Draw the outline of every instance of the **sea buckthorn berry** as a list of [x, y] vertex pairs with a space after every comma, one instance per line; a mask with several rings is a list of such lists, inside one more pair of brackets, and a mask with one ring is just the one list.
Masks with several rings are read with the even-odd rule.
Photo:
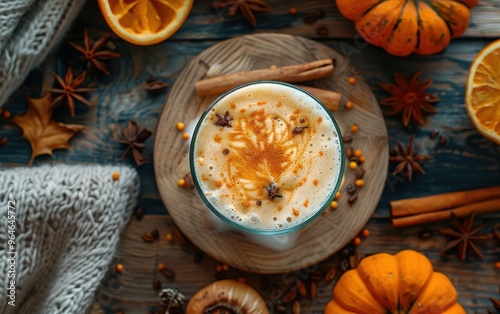
[[11, 116], [11, 112], [7, 110], [6, 109], [3, 113], [3, 117], [6, 119], [9, 119]]
[[370, 234], [370, 231], [367, 229], [363, 229], [362, 232], [363, 237], [367, 238]]
[[113, 172], [112, 175], [112, 179], [115, 181], [119, 180], [120, 176], [121, 175], [117, 172]]
[[358, 132], [359, 130], [359, 128], [357, 124], [353, 124], [351, 127], [351, 132], [354, 133]]
[[157, 267], [160, 271], [165, 269], [165, 267], [164, 263], [158, 263]]
[[495, 265], [495, 269], [500, 269], [500, 261], [496, 262], [495, 261], [494, 267]]
[[365, 156], [360, 156], [358, 160], [360, 164], [364, 163], [366, 160]]
[[330, 204], [330, 208], [332, 209], [336, 209], [338, 208], [338, 204], [337, 201], [332, 201]]
[[355, 170], [357, 167], [357, 163], [355, 161], [351, 161], [349, 164], [349, 168], [352, 170]]
[[123, 265], [124, 264], [119, 263], [115, 264], [115, 268], [114, 266], [115, 272], [116, 272], [121, 274], [123, 271], [124, 268]]
[[337, 192], [334, 198], [336, 201], [340, 196], [341, 195], [340, 191], [337, 191]]
[[358, 237], [356, 237], [355, 239], [354, 237], [353, 244], [357, 246], [361, 244], [361, 239]]
[[348, 83], [352, 85], [354, 85], [357, 81], [355, 77], [349, 77], [348, 79]]
[[361, 179], [357, 179], [355, 182], [355, 186], [359, 188], [360, 188], [364, 185], [364, 181]]
[[289, 13], [293, 15], [297, 14], [297, 8], [293, 7], [292, 6], [289, 10]]
[[188, 140], [190, 136], [189, 133], [186, 132], [182, 134], [182, 138], [185, 140]]
[[177, 183], [178, 186], [181, 187], [185, 186], [186, 182], [184, 178], [183, 180], [182, 178], [178, 180]]
[[165, 237], [167, 238], [165, 239], [169, 242], [172, 242], [173, 238], [173, 235], [171, 233], [167, 233]]
[[358, 149], [354, 151], [354, 156], [359, 157], [363, 156], [362, 155], [362, 151]]
[[182, 131], [186, 128], [185, 127], [184, 123], [180, 122], [177, 122], [176, 124], [176, 128], [178, 131]]
[[353, 105], [354, 104], [350, 101], [347, 101], [345, 104], [345, 108], [349, 110], [352, 109]]

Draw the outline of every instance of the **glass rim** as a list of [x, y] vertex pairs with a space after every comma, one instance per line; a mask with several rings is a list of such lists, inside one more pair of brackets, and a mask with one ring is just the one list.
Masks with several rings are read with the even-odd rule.
[[[232, 227], [251, 234], [260, 235], [277, 235], [284, 234], [299, 230], [318, 218], [330, 205], [339, 189], [344, 176], [346, 158], [344, 145], [341, 132], [337, 122], [331, 111], [315, 96], [309, 92], [297, 86], [284, 82], [268, 80], [260, 80], [238, 85], [223, 93], [213, 100], [207, 108], [201, 115], [196, 123], [191, 140], [189, 152], [189, 161], [190, 171], [196, 191], [207, 208], [220, 219]], [[322, 109], [327, 113], [331, 120], [338, 137], [339, 142], [340, 164], [339, 175], [335, 186], [327, 200], [315, 213], [303, 221], [291, 227], [278, 230], [269, 230], [257, 229], [241, 225], [234, 221], [228, 218], [215, 208], [205, 195], [200, 186], [196, 173], [194, 158], [196, 141], [199, 129], [202, 123], [210, 111], [214, 107], [226, 96], [236, 91], [245, 87], [258, 84], [274, 84], [292, 88], [301, 92], [312, 98], [316, 102], [321, 105]]]

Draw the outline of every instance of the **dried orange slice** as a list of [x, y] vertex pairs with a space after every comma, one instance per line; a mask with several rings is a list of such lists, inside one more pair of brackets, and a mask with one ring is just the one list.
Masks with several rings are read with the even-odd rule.
[[131, 43], [139, 45], [151, 45], [163, 41], [171, 36], [182, 26], [190, 11], [194, 0], [97, 0], [104, 19], [116, 35]]
[[500, 44], [500, 40], [497, 40], [481, 50], [474, 60], [470, 67], [466, 85], [465, 100], [466, 108], [469, 116], [475, 127], [481, 134], [499, 144], [500, 144]]

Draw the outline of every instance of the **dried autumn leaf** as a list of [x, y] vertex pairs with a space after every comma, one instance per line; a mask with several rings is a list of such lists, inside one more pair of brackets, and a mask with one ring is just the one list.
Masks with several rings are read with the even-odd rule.
[[52, 155], [55, 149], [66, 149], [70, 147], [68, 141], [79, 131], [86, 127], [74, 124], [63, 124], [52, 119], [52, 113], [55, 107], [53, 103], [52, 95], [48, 92], [40, 98], [28, 98], [28, 109], [24, 115], [16, 115], [11, 121], [22, 129], [24, 138], [30, 142], [32, 150], [31, 158], [28, 164], [31, 166], [35, 157], [46, 154]]

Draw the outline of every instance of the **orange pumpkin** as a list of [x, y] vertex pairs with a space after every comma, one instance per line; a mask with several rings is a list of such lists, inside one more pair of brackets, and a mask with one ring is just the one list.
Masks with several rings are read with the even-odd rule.
[[442, 273], [434, 272], [431, 262], [422, 254], [412, 250], [404, 250], [395, 255], [383, 253], [377, 254], [364, 258], [359, 264], [357, 269], [350, 270], [342, 275], [333, 290], [333, 300], [328, 303], [325, 309], [324, 314], [385, 314], [390, 313], [427, 314], [467, 314], [462, 306], [457, 303], [458, 295], [451, 281]]
[[403, 0], [336, 0], [337, 5], [343, 16], [354, 21], [358, 32], [367, 42], [383, 48], [391, 54], [398, 56], [405, 56], [414, 52], [425, 55], [437, 53], [441, 51], [449, 45], [451, 39], [462, 35], [467, 29], [470, 18], [470, 11], [480, 0], [417, 0], [413, 1]]

